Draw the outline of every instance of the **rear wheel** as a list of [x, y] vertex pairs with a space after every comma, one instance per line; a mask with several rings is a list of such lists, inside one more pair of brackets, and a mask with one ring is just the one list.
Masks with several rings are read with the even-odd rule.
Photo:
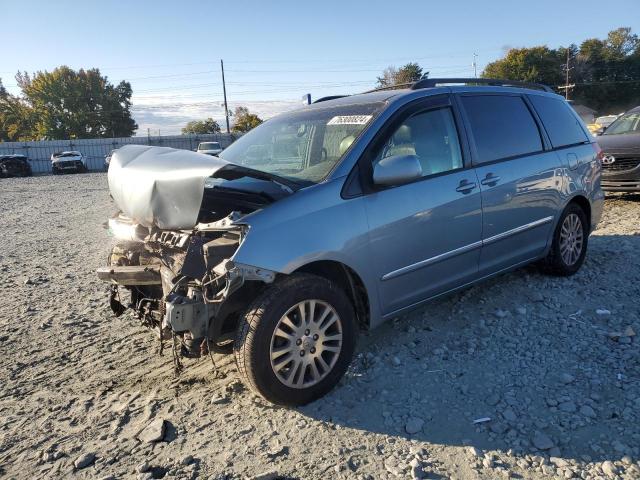
[[324, 278], [308, 274], [294, 274], [271, 286], [257, 298], [240, 321], [234, 347], [237, 365], [248, 386], [255, 392], [267, 400], [276, 404], [292, 406], [306, 404], [324, 395], [333, 388], [344, 374], [351, 360], [355, 348], [357, 329], [354, 310], [347, 296], [331, 282]]
[[553, 243], [549, 252], [544, 261], [544, 266], [546, 271], [551, 274], [561, 276], [569, 276], [574, 274], [579, 270], [583, 263], [586, 255], [588, 240], [588, 224], [587, 217], [583, 209], [575, 203], [570, 203], [564, 211], [559, 221], [554, 234]]

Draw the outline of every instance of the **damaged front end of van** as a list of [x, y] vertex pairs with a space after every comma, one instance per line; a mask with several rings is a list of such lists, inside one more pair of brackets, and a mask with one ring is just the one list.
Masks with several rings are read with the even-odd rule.
[[220, 159], [187, 151], [156, 147], [128, 146], [120, 149], [113, 155], [108, 176], [111, 194], [120, 212], [109, 220], [109, 230], [118, 241], [109, 255], [108, 264], [98, 270], [98, 278], [110, 283], [109, 304], [115, 315], [119, 316], [129, 309], [143, 325], [156, 331], [161, 341], [172, 339], [177, 355], [173, 358], [186, 357], [195, 358], [211, 352], [230, 352], [238, 314], [264, 286], [274, 282], [276, 272], [234, 262], [233, 257], [248, 233], [249, 227], [241, 222], [244, 216], [293, 193], [296, 185], [268, 174], [228, 163]]

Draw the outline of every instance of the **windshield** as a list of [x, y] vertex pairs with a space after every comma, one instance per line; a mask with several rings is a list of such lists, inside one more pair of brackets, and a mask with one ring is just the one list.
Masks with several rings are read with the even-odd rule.
[[222, 152], [223, 159], [233, 163], [280, 176], [294, 181], [311, 182], [316, 183], [325, 178], [346, 152], [349, 147], [369, 123], [383, 109], [384, 103], [370, 103], [318, 108], [294, 112], [279, 116], [266, 122], [247, 133]]
[[216, 142], [210, 142], [206, 143], [200, 143], [198, 147], [199, 150], [203, 150], [220, 149], [220, 144]]
[[640, 112], [626, 114], [621, 117], [612, 123], [603, 134], [607, 135], [619, 134], [636, 133], [640, 133]]

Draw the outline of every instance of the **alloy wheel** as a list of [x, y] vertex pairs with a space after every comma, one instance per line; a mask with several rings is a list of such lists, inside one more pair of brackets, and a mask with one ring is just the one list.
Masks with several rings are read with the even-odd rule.
[[281, 383], [289, 387], [299, 389], [308, 388], [317, 384], [327, 376], [338, 360], [342, 347], [342, 322], [335, 309], [329, 304], [321, 300], [313, 299], [300, 302], [293, 306], [280, 318], [273, 332], [270, 348], [270, 360], [272, 369]]
[[582, 223], [578, 215], [571, 213], [565, 218], [561, 227], [560, 236], [560, 254], [564, 263], [568, 266], [574, 265], [578, 260], [582, 252], [584, 241], [584, 235]]

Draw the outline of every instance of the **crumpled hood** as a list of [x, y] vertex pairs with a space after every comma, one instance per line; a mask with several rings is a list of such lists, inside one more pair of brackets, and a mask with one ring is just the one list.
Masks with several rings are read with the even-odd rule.
[[162, 229], [190, 229], [196, 224], [203, 197], [205, 180], [229, 162], [222, 159], [193, 152], [165, 147], [155, 147], [136, 145], [128, 145], [120, 148], [112, 154], [108, 175], [108, 181], [111, 194], [116, 204], [124, 214], [135, 222], [148, 227], [155, 226]]

